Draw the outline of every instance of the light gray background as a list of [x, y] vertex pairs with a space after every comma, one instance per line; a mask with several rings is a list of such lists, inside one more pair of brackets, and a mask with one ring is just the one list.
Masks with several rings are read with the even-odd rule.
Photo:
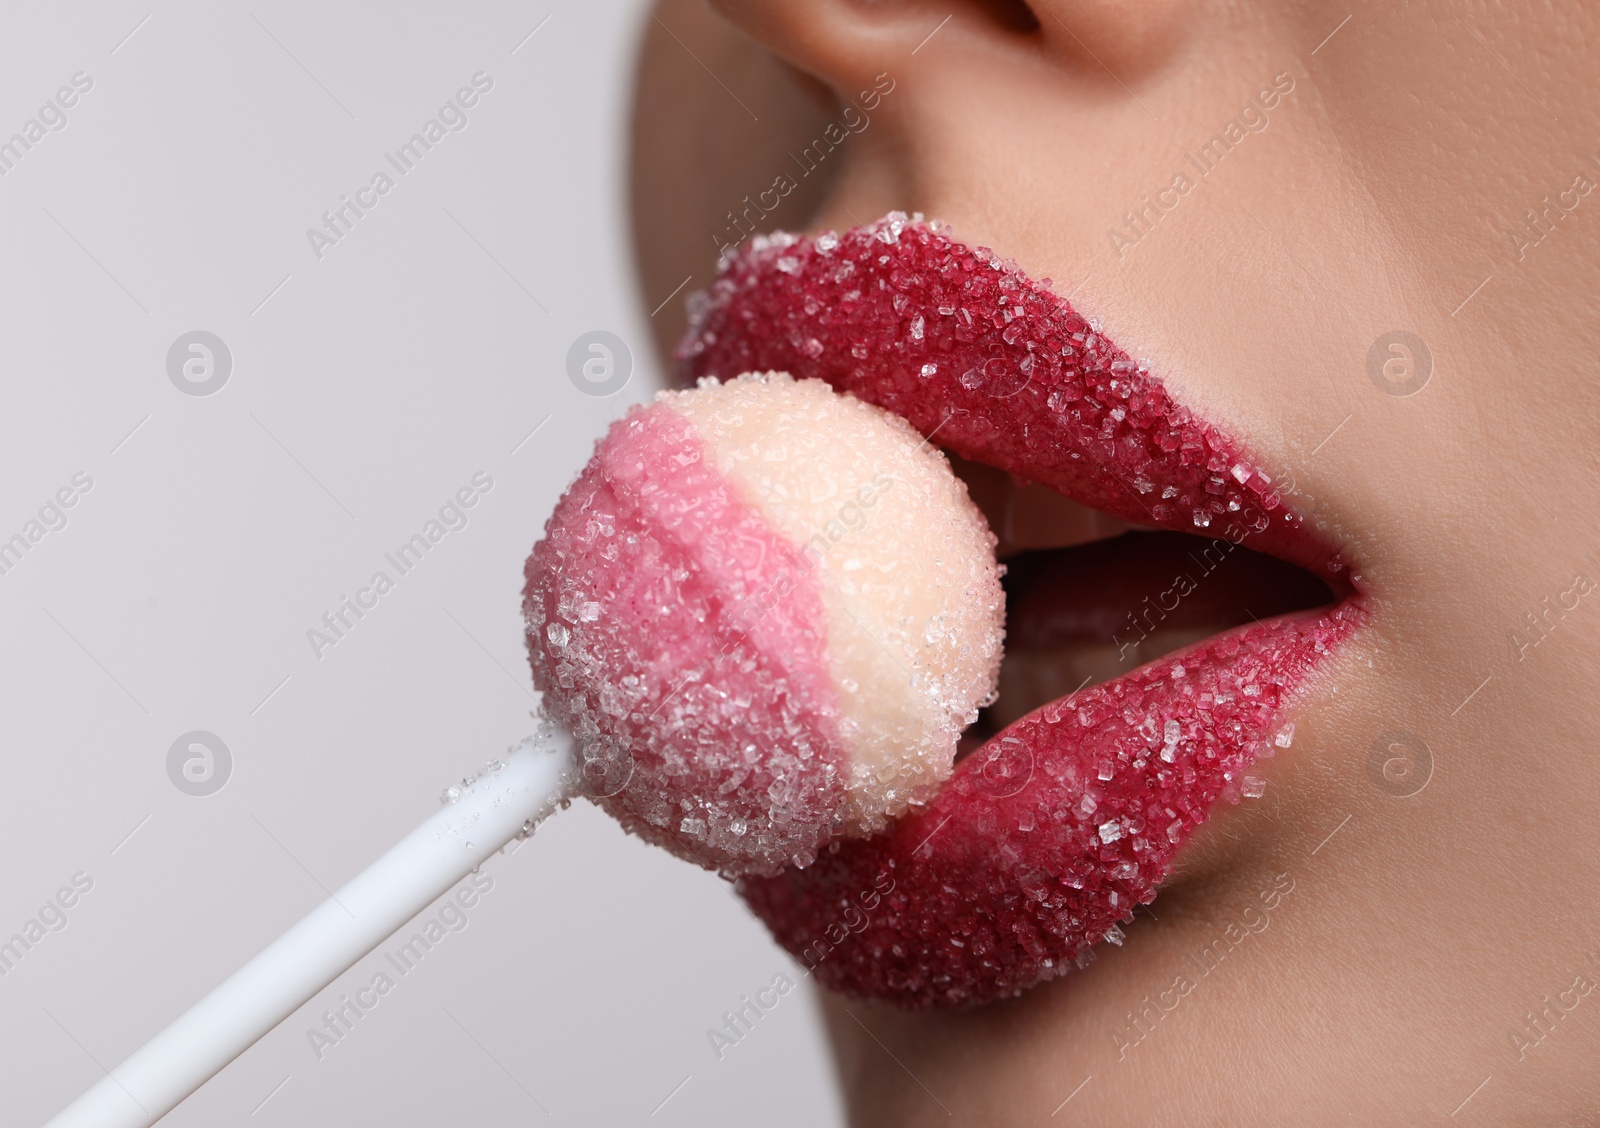
[[[94, 89], [0, 181], [0, 380], [0, 540], [15, 533], [79, 470], [95, 485], [0, 584], [0, 767], [7, 804], [0, 828], [0, 941], [22, 926], [74, 872], [91, 874], [95, 888], [0, 983], [0, 1100], [5, 1124], [39, 1124], [427, 814], [443, 785], [520, 738], [532, 705], [520, 631], [521, 563], [555, 500], [606, 423], [658, 385], [625, 245], [622, 136], [641, 5], [633, 0], [541, 6], [163, 3], [7, 6], [0, 18], [0, 141], [19, 129], [75, 71], [92, 74]], [[494, 1123], [827, 1124], [840, 1118], [811, 995], [792, 993], [720, 1062], [705, 1036], [726, 1011], [791, 965], [719, 880], [632, 840], [585, 804], [554, 818], [525, 848], [486, 867], [496, 884], [455, 933], [319, 1062], [305, 1035], [324, 1009], [382, 965], [370, 956], [167, 1118], [171, 1126]], [[462, 132], [451, 134], [319, 262], [304, 235], [480, 69], [495, 79]], [[479, 470], [495, 483], [470, 516], [321, 660], [305, 634]], [[612, 398], [585, 396], [565, 374], [567, 346], [593, 328], [628, 340], [638, 369]], [[236, 761], [227, 786], [206, 799], [181, 794], [166, 775], [167, 746], [194, 728], [221, 735]], [[180, 394], [164, 368], [169, 344], [193, 328], [218, 333], [235, 357], [229, 384], [211, 397]]]

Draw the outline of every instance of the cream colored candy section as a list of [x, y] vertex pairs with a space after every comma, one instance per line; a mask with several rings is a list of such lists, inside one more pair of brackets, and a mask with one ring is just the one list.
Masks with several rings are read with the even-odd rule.
[[926, 801], [951, 773], [959, 733], [992, 698], [1002, 651], [1003, 601], [991, 532], [944, 457], [897, 416], [838, 392], [817, 380], [796, 381], [784, 373], [747, 374], [724, 384], [707, 378], [693, 391], [663, 393], [662, 400], [694, 423], [715, 465], [738, 496], [803, 553], [804, 565], [821, 592], [829, 641], [827, 662], [842, 703], [844, 733], [851, 752], [851, 809], [842, 813], [851, 832], [872, 833], [913, 803]]

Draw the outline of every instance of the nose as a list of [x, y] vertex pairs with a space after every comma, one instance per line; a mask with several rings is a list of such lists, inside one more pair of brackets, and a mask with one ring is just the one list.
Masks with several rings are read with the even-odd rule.
[[886, 70], [914, 84], [936, 74], [983, 65], [1082, 73], [1091, 86], [1110, 80], [1137, 81], [1164, 63], [1177, 42], [1189, 0], [951, 0], [710, 0], [724, 18], [792, 64], [826, 82], [844, 97], [857, 85]]

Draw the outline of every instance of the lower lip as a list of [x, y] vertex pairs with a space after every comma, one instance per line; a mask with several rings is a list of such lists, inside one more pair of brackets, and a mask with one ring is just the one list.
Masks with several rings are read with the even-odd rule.
[[877, 839], [847, 842], [806, 869], [741, 882], [741, 892], [783, 945], [832, 989], [912, 1007], [965, 1005], [1010, 996], [1091, 960], [1096, 943], [1123, 940], [1118, 925], [1154, 898], [1178, 851], [1218, 802], [1260, 794], [1250, 767], [1293, 739], [1283, 719], [1309, 674], [1366, 616], [1354, 600], [1324, 611], [1292, 615], [1231, 631], [1038, 709], [1014, 723], [960, 762], [952, 779], [929, 805]]

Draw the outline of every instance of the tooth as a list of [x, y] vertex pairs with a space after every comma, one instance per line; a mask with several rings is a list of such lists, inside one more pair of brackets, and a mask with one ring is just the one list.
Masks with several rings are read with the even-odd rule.
[[1015, 476], [995, 468], [948, 455], [953, 468], [966, 483], [972, 499], [983, 512], [1000, 543], [996, 553], [1003, 558], [1024, 550], [1062, 548], [1118, 536], [1135, 526], [1079, 504], [1052, 489]]
[[1072, 501], [1050, 488], [1032, 483], [1014, 481], [1007, 493], [1002, 540], [1017, 549], [1061, 548], [1116, 536], [1130, 528], [1128, 524]]
[[1105, 681], [1177, 649], [1202, 640], [1226, 625], [1208, 624], [1178, 629], [1167, 629], [1151, 633], [1137, 645], [1123, 648], [1114, 643], [1079, 639], [1049, 651], [1010, 649], [1000, 671], [999, 694], [988, 715], [994, 724], [1002, 728], [1044, 704], [1091, 684]]

